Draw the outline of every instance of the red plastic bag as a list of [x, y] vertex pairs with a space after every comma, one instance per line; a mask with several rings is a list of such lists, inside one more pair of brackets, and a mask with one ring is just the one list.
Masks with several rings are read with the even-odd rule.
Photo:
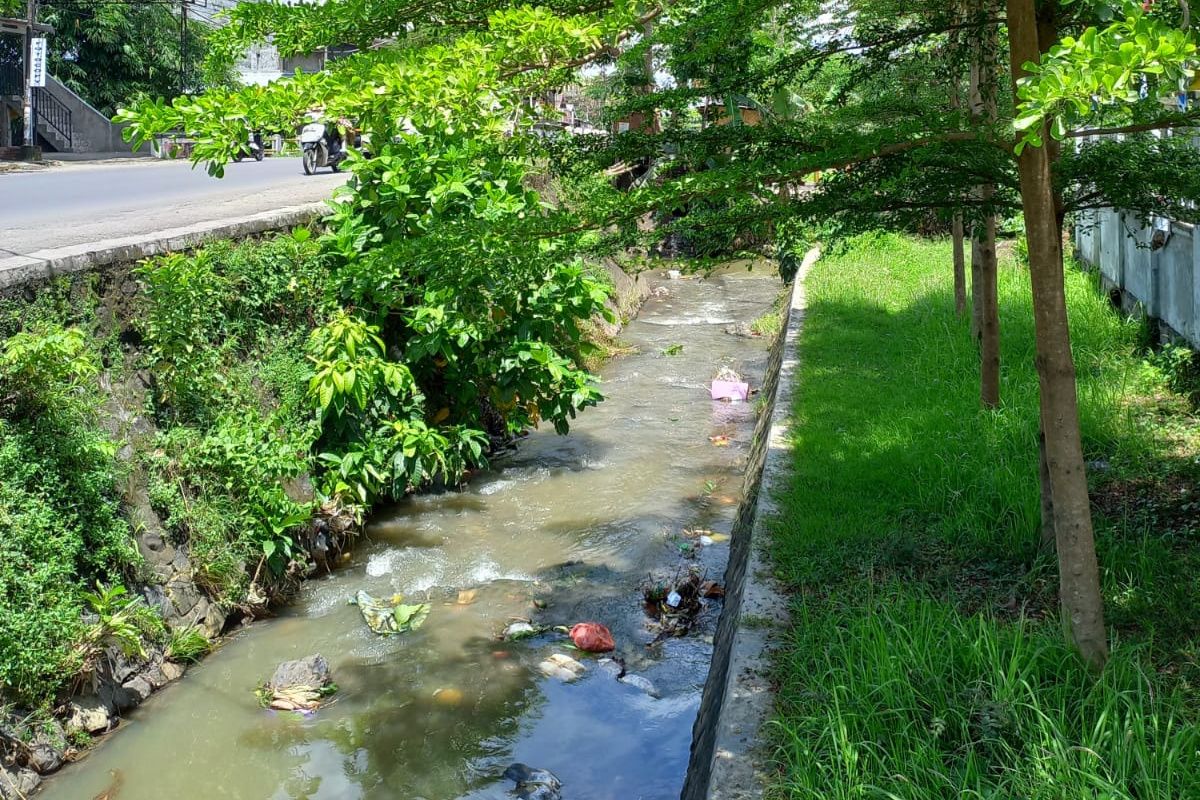
[[608, 628], [601, 624], [592, 622], [577, 623], [571, 630], [569, 634], [576, 647], [586, 652], [599, 653], [612, 651], [615, 647], [614, 639]]

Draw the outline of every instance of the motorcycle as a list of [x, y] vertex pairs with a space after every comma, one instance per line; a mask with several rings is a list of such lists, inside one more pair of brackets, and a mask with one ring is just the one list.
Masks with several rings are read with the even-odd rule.
[[314, 121], [303, 126], [299, 138], [302, 150], [302, 165], [306, 175], [313, 175], [318, 168], [329, 166], [333, 172], [338, 172], [340, 163], [346, 158], [346, 152], [340, 137], [332, 126], [320, 121]]
[[240, 163], [244, 158], [248, 156], [252, 157], [255, 161], [260, 162], [264, 159], [265, 152], [261, 132], [257, 131], [252, 131], [246, 144], [237, 150], [232, 157], [234, 161]]

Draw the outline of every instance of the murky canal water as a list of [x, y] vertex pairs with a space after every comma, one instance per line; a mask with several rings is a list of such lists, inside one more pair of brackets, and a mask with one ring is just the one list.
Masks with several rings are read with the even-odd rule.
[[[651, 570], [674, 571], [690, 562], [679, 554], [685, 528], [729, 533], [753, 426], [754, 405], [709, 401], [706, 386], [719, 366], [730, 366], [760, 386], [767, 356], [767, 341], [728, 335], [726, 325], [753, 320], [767, 309], [781, 284], [740, 269], [705, 280], [659, 280], [670, 295], [651, 298], [621, 339], [639, 352], [616, 359], [603, 370], [604, 404], [581, 415], [568, 438], [538, 431], [460, 492], [420, 496], [375, 516], [349, 564], [328, 577], [308, 582], [294, 606], [278, 619], [254, 624], [131, 714], [124, 728], [46, 785], [48, 800], [149, 800], [199, 798], [306, 800], [500, 798], [513, 786], [500, 775], [513, 760], [555, 772], [569, 800], [662, 800], [678, 797], [686, 768], [693, 723], [708, 665], [719, 601], [712, 601], [692, 635], [653, 644], [638, 588]], [[507, 645], [495, 637], [513, 616], [555, 625], [595, 619], [610, 626], [629, 670], [652, 681], [660, 697], [616, 680], [589, 656], [584, 678], [568, 684], [541, 675], [536, 664], [553, 652], [569, 652], [554, 635]], [[340, 690], [332, 702], [307, 718], [259, 709], [253, 691], [280, 662], [314, 653], [327, 657]], [[373, 634], [347, 600], [357, 591], [432, 598], [433, 611], [421, 630], [384, 639]], [[729, 547], [726, 542], [703, 547], [694, 561], [720, 581]], [[730, 446], [714, 446], [713, 436], [729, 436]], [[678, 343], [683, 351], [670, 357], [662, 352]]]

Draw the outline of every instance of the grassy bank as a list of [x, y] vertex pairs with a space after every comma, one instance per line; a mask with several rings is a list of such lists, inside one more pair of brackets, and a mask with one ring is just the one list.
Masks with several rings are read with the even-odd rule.
[[796, 436], [794, 482], [783, 497], [772, 550], [778, 574], [794, 591], [794, 620], [778, 663], [775, 796], [832, 800], [856, 798], [1183, 798], [1200, 796], [1200, 734], [1196, 727], [1196, 643], [1200, 625], [1200, 503], [1195, 420], [1161, 373], [1136, 352], [1139, 327], [1116, 318], [1082, 273], [1068, 275], [1068, 298], [1079, 375], [1082, 424], [1091, 473], [1105, 596], [1116, 639], [1112, 661], [1101, 677], [1090, 676], [1063, 643], [1056, 613], [1054, 560], [1038, 551], [1037, 402], [1028, 278], [1016, 265], [1005, 265], [1000, 279], [1004, 406], [994, 413], [979, 410], [977, 356], [964, 322], [954, 318], [949, 245], [873, 236], [819, 263], [807, 281], [809, 302], [794, 413]]

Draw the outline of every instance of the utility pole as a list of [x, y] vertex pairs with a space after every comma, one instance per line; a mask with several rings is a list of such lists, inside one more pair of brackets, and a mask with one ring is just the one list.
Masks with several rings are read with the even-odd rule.
[[187, 73], [187, 10], [188, 0], [180, 0], [180, 84], [178, 94], [181, 96], [187, 93], [188, 86]]
[[23, 116], [24, 124], [24, 145], [29, 148], [35, 145], [35, 130], [32, 77], [33, 69], [33, 42], [37, 11], [37, 0], [27, 0], [27, 22], [24, 52], [25, 59]]

